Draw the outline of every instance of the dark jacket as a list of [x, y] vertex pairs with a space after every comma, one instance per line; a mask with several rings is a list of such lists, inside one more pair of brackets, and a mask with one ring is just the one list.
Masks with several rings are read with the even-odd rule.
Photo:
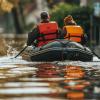
[[82, 44], [83, 45], [87, 45], [88, 39], [88, 37], [85, 33], [82, 37], [81, 45]]

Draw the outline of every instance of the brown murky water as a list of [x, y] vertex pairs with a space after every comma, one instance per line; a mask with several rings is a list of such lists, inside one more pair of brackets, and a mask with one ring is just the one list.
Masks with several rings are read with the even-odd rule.
[[[11, 41], [9, 39], [9, 42], [7, 42], [8, 46], [7, 49], [8, 47], [7, 55], [4, 54], [4, 55], [0, 57], [0, 100], [85, 100], [89, 99], [96, 100], [100, 100], [100, 62], [86, 62], [74, 61], [54, 62], [33, 62], [25, 60], [26, 58], [23, 59], [21, 56], [15, 59], [10, 59], [13, 57], [20, 51], [20, 46], [22, 49], [24, 42], [19, 41], [21, 40]], [[25, 57], [27, 56], [24, 56], [25, 52], [23, 54], [24, 58]]]

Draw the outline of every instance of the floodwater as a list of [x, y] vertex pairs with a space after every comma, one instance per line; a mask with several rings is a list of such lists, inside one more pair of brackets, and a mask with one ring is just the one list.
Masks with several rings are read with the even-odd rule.
[[[34, 62], [28, 61], [25, 55], [24, 56], [25, 52], [22, 53], [24, 54], [16, 58], [13, 57], [22, 49], [24, 42], [21, 40], [14, 40], [16, 41], [9, 40], [9, 43], [6, 39], [7, 49], [7, 54], [3, 51], [6, 49], [3, 49], [2, 55], [0, 58], [0, 100], [86, 100], [90, 99], [95, 100], [100, 100], [100, 60], [96, 57], [94, 57], [94, 61], [92, 62], [71, 61], [67, 61], [57, 62], [59, 61], [51, 62]], [[4, 46], [3, 44], [3, 46], [2, 49]]]

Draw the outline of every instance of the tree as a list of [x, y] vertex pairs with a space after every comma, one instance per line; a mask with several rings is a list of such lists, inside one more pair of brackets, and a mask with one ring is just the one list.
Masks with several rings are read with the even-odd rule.
[[20, 0], [0, 0], [0, 9], [1, 11], [0, 12], [3, 13], [12, 13], [13, 18], [16, 31], [16, 33], [23, 33], [23, 26], [22, 22], [23, 18], [20, 16], [22, 16], [22, 12], [20, 11], [22, 11], [20, 3]]

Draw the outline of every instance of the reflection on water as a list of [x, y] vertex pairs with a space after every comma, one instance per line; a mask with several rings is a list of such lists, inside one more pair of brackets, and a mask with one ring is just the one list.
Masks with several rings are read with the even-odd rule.
[[[91, 67], [91, 69], [86, 69], [82, 66], [63, 65], [47, 63], [35, 64], [29, 63], [31, 64], [14, 64], [12, 65], [10, 64], [3, 67], [3, 64], [0, 68], [0, 98], [2, 98], [2, 100], [16, 100], [20, 99], [27, 100], [25, 99], [32, 100], [30, 99], [38, 100], [41, 98], [43, 98], [43, 100], [67, 100], [65, 99], [72, 100], [81, 100], [97, 98], [99, 99], [100, 89], [100, 81], [95, 79], [99, 73], [100, 72], [96, 69]], [[92, 76], [90, 77], [86, 76], [88, 75]], [[92, 71], [91, 73], [89, 72]]]
[[53, 78], [51, 77], [56, 78], [60, 78], [59, 74], [60, 70], [59, 71], [58, 66], [50, 64], [49, 62], [48, 64], [46, 63], [42, 64], [38, 64], [36, 65], [38, 69], [37, 72], [37, 77], [39, 77], [43, 78], [41, 77], [46, 78]]
[[[0, 100], [45, 100], [88, 100], [86, 99], [100, 100], [100, 62], [87, 62], [73, 61], [55, 62], [45, 62], [47, 63], [39, 62], [30, 62], [22, 59], [22, 58], [20, 55], [18, 58], [14, 59], [14, 57], [18, 52], [19, 49], [15, 48], [15, 49], [10, 48], [8, 48], [9, 53], [7, 57], [6, 55], [1, 57], [0, 58]], [[15, 43], [14, 41], [13, 45]]]

